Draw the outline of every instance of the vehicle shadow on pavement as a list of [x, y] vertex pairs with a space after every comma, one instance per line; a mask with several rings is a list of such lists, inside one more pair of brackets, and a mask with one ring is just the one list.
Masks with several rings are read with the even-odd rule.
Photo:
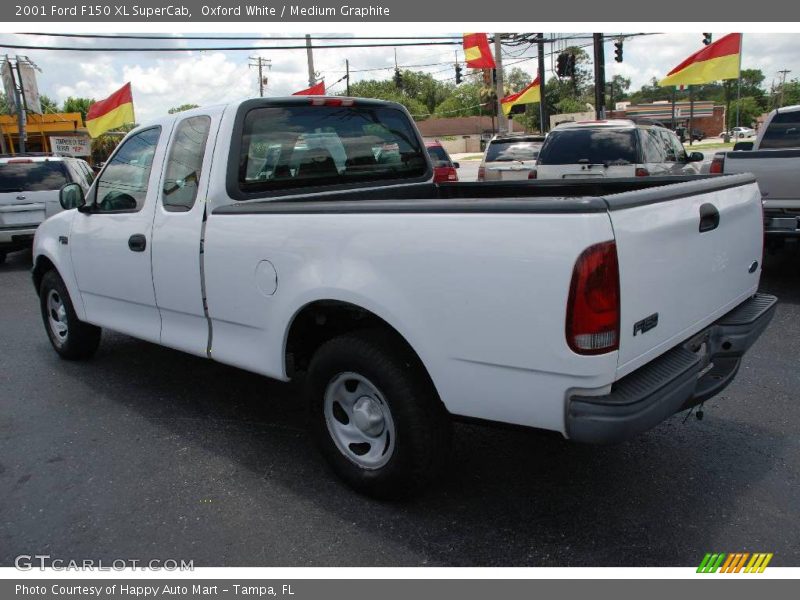
[[[751, 550], [760, 542], [779, 559], [798, 552], [789, 545], [795, 537], [773, 513], [753, 520], [750, 503], [762, 501], [756, 491], [775, 468], [786, 491], [776, 502], [790, 506], [799, 498], [782, 463], [795, 424], [781, 428], [753, 417], [762, 380], [745, 371], [724, 394], [707, 403], [704, 421], [678, 415], [631, 442], [607, 447], [575, 445], [554, 436], [514, 429], [458, 424], [448, 471], [421, 497], [405, 502], [378, 502], [355, 494], [330, 473], [306, 436], [301, 382], [285, 384], [117, 334], [106, 332], [97, 356], [89, 363], [69, 363], [54, 356], [37, 322], [25, 326], [31, 339], [19, 343], [36, 364], [19, 363], [15, 377], [30, 379], [25, 396], [8, 403], [15, 417], [0, 423], [0, 450], [18, 446], [0, 483], [11, 492], [0, 504], [1, 563], [8, 564], [17, 553], [45, 550], [63, 558], [175, 557], [195, 560], [195, 566], [397, 566], [420, 565], [473, 566], [673, 566], [697, 564], [705, 552]], [[790, 394], [795, 380], [776, 382], [775, 400], [795, 409], [783, 418], [795, 423], [798, 412]]]

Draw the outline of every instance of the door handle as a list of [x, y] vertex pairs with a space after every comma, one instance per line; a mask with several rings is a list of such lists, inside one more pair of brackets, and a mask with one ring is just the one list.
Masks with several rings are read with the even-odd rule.
[[146, 248], [146, 237], [142, 234], [135, 234], [129, 237], [128, 246], [131, 251], [138, 252], [143, 252]]
[[706, 203], [701, 205], [699, 210], [700, 214], [699, 232], [701, 233], [713, 230], [717, 228], [719, 224], [720, 217], [718, 209], [712, 204]]

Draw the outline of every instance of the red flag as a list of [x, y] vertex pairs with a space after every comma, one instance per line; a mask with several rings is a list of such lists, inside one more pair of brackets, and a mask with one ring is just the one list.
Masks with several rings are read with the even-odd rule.
[[325, 95], [326, 91], [324, 80], [306, 89], [294, 93], [291, 95]]
[[466, 64], [468, 68], [492, 69], [497, 67], [491, 52], [489, 45], [488, 38], [486, 33], [467, 33], [463, 35], [463, 45]]

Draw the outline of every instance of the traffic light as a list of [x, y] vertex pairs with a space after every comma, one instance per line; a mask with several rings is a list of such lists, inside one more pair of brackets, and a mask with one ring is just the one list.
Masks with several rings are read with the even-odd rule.
[[567, 76], [567, 72], [568, 68], [567, 64], [569, 59], [569, 54], [565, 53], [560, 53], [557, 58], [557, 63], [556, 72], [559, 77], [563, 77]]
[[712, 33], [703, 33], [703, 43], [704, 45], [708, 45], [712, 43]]
[[623, 40], [619, 40], [614, 43], [615, 51], [615, 61], [619, 63], [623, 62]]
[[402, 74], [399, 68], [395, 68], [394, 80], [395, 86], [400, 90], [403, 86], [403, 79]]
[[455, 66], [455, 81], [456, 85], [459, 85], [462, 81], [463, 80], [462, 73], [462, 68], [460, 64], [456, 63]]

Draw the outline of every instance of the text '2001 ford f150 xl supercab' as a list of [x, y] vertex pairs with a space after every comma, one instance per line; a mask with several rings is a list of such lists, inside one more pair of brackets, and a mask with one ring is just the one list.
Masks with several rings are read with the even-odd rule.
[[285, 381], [304, 372], [314, 438], [337, 473], [359, 491], [378, 496], [397, 496], [421, 488], [444, 462], [454, 416], [553, 430], [575, 441], [601, 443], [626, 439], [717, 393], [733, 380], [742, 356], [771, 319], [777, 299], [758, 292], [762, 243], [760, 195], [751, 176], [644, 178], [569, 181], [432, 184], [432, 166], [421, 137], [404, 107], [389, 102], [333, 97], [255, 99], [173, 115], [132, 131], [120, 144], [87, 194], [72, 184], [61, 189], [64, 212], [46, 221], [36, 233], [33, 273], [45, 328], [55, 350], [66, 359], [88, 358], [97, 350], [102, 327]]

